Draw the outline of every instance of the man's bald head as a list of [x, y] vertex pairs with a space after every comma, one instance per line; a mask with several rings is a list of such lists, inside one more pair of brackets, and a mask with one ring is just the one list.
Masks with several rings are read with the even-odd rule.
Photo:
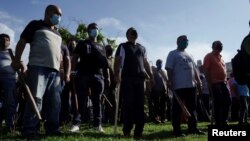
[[45, 21], [50, 19], [50, 18], [53, 14], [57, 14], [58, 16], [62, 16], [62, 12], [60, 8], [61, 7], [59, 7], [55, 5], [49, 5], [46, 7], [45, 14], [45, 20], [44, 18]]

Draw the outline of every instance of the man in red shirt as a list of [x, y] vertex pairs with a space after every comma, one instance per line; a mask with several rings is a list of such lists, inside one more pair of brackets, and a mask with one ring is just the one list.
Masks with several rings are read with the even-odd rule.
[[209, 53], [205, 56], [204, 61], [204, 65], [203, 65], [205, 72], [206, 77], [209, 85], [211, 86], [213, 99], [213, 107], [214, 111], [215, 125], [219, 126], [223, 126], [227, 125], [227, 121], [228, 117], [229, 109], [231, 102], [229, 91], [226, 85], [226, 67], [223, 59], [220, 53], [221, 53], [223, 46], [221, 42], [219, 41], [214, 41], [212, 45], [212, 52]]

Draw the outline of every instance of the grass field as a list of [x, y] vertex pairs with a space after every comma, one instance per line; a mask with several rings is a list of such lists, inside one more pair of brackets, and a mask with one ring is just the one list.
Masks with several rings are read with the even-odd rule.
[[[76, 133], [72, 133], [68, 132], [69, 127], [68, 125], [62, 126], [61, 130], [63, 134], [60, 136], [44, 136], [43, 132], [44, 132], [42, 128], [41, 131], [41, 135], [39, 140], [44, 141], [117, 141], [130, 141], [134, 140], [133, 137], [128, 138], [124, 138], [122, 135], [122, 128], [120, 125], [118, 128], [118, 135], [115, 136], [113, 133], [113, 126], [107, 124], [103, 125], [105, 132], [104, 134], [97, 133], [93, 131], [89, 124], [83, 124], [80, 128], [80, 132]], [[171, 122], [167, 122], [163, 124], [146, 123], [144, 128], [143, 137], [141, 140], [149, 140], [156, 141], [160, 140], [165, 141], [169, 140], [174, 141], [186, 141], [184, 140], [193, 141], [207, 141], [207, 128], [208, 122], [202, 122], [198, 124], [198, 128], [205, 132], [206, 134], [206, 135], [196, 135], [188, 134], [184, 137], [180, 137], [176, 138], [172, 135], [172, 129]], [[1, 141], [18, 141], [25, 140], [20, 137], [20, 132], [16, 131], [14, 133], [2, 134], [1, 133], [0, 140]], [[183, 133], [187, 132], [187, 126], [186, 124], [182, 124]]]

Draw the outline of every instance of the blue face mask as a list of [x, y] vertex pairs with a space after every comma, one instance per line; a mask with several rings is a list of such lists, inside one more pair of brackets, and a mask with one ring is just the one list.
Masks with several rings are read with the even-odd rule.
[[52, 25], [58, 25], [59, 24], [61, 20], [61, 16], [55, 14], [54, 13], [50, 19], [50, 23], [51, 21]]
[[182, 49], [186, 49], [188, 45], [188, 40], [182, 40], [179, 44], [179, 48]]
[[99, 33], [98, 34], [98, 29], [91, 29], [89, 35], [94, 38], [96, 38], [97, 37]]

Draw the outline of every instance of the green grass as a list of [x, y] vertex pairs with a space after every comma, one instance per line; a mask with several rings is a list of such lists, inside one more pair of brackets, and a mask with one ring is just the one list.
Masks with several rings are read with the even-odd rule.
[[[133, 137], [127, 138], [123, 137], [122, 134], [122, 128], [120, 125], [118, 128], [118, 135], [114, 136], [113, 131], [114, 133], [113, 126], [105, 124], [103, 127], [105, 131], [105, 133], [103, 134], [97, 133], [93, 131], [89, 125], [90, 124], [83, 124], [80, 128], [80, 132], [76, 133], [70, 133], [68, 132], [69, 126], [68, 125], [62, 126], [61, 130], [63, 134], [61, 136], [53, 137], [44, 136], [44, 131], [41, 131], [41, 139], [39, 140], [46, 141], [130, 141], [134, 140]], [[141, 140], [159, 141], [162, 140], [167, 141], [165, 140], [178, 141], [183, 141], [187, 140], [192, 141], [207, 141], [207, 125], [210, 123], [206, 122], [198, 123], [198, 128], [205, 132], [206, 134], [206, 135], [194, 135], [190, 134], [185, 137], [181, 137], [175, 138], [172, 134], [172, 129], [171, 122], [166, 122], [168, 123], [162, 124], [146, 123], [144, 129], [143, 133], [143, 137]], [[17, 131], [13, 132], [15, 133], [1, 134], [0, 135], [0, 141], [18, 141], [23, 140], [20, 135], [21, 134]], [[182, 127], [183, 133], [187, 133], [187, 125], [182, 123]]]

